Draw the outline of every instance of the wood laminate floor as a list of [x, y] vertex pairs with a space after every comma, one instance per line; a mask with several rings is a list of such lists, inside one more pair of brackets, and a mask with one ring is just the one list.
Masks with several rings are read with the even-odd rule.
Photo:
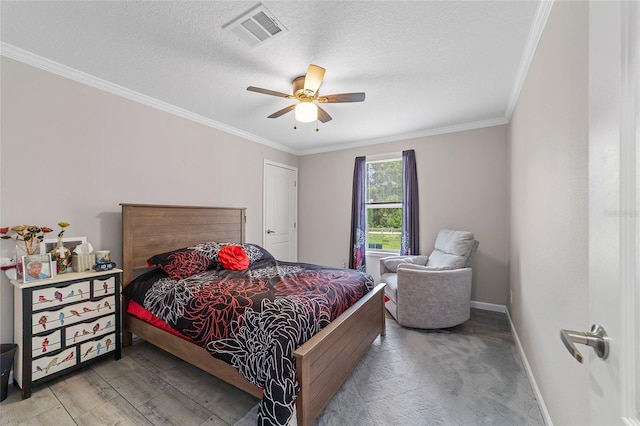
[[[376, 340], [368, 353], [318, 419], [315, 425], [544, 425], [544, 421], [513, 339], [505, 314], [472, 309], [472, 319], [459, 326], [439, 331], [415, 330], [401, 327], [388, 315], [386, 336]], [[144, 342], [139, 342], [123, 350], [122, 360], [104, 360], [51, 382], [36, 387], [30, 399], [22, 400], [18, 388], [10, 385], [8, 398], [0, 404], [0, 425], [183, 425], [190, 426], [255, 425], [255, 398]]]

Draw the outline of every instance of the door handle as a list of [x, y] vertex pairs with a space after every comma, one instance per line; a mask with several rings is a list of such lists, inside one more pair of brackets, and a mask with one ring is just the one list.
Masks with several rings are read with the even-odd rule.
[[592, 347], [598, 356], [604, 360], [608, 357], [609, 351], [609, 339], [603, 327], [598, 324], [594, 324], [589, 332], [580, 332], [563, 329], [561, 330], [560, 335], [562, 341], [567, 349], [573, 357], [581, 363], [583, 362], [583, 357], [574, 344], [574, 343], [583, 344]]
[[271, 234], [276, 232], [274, 231], [269, 229], [265, 232], [268, 234]]

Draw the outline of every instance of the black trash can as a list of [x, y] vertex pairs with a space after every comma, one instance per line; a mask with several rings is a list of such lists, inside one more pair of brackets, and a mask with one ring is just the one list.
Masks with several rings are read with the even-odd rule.
[[6, 400], [8, 393], [8, 387], [9, 375], [14, 359], [15, 353], [17, 349], [17, 344], [0, 344], [0, 370], [1, 374], [0, 389], [0, 401]]

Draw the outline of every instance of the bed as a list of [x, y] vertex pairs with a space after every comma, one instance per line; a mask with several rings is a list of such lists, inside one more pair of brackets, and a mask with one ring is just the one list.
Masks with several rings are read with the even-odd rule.
[[[295, 350], [295, 378], [299, 387], [295, 401], [296, 418], [299, 425], [311, 425], [365, 354], [377, 336], [385, 334], [384, 284], [375, 287]], [[123, 282], [125, 287], [137, 276], [149, 268], [147, 260], [155, 255], [195, 244], [216, 241], [244, 244], [246, 215], [245, 208], [234, 208], [133, 204], [122, 204], [123, 256]], [[250, 382], [235, 368], [226, 362], [213, 357], [206, 349], [181, 337], [150, 324], [128, 313], [129, 298], [123, 297], [123, 346], [132, 344], [133, 334], [258, 398], [262, 398], [263, 390]]]

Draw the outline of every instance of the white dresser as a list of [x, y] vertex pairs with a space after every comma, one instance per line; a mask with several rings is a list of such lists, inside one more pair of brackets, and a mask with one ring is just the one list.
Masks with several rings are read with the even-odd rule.
[[14, 371], [15, 380], [21, 388], [23, 398], [30, 398], [32, 385], [55, 378], [81, 367], [88, 362], [110, 356], [117, 360], [121, 358], [121, 327], [120, 296], [121, 270], [113, 269], [108, 271], [98, 272], [72, 272], [58, 275], [50, 279], [24, 283], [12, 280], [14, 287], [14, 338], [18, 345], [17, 356]]

